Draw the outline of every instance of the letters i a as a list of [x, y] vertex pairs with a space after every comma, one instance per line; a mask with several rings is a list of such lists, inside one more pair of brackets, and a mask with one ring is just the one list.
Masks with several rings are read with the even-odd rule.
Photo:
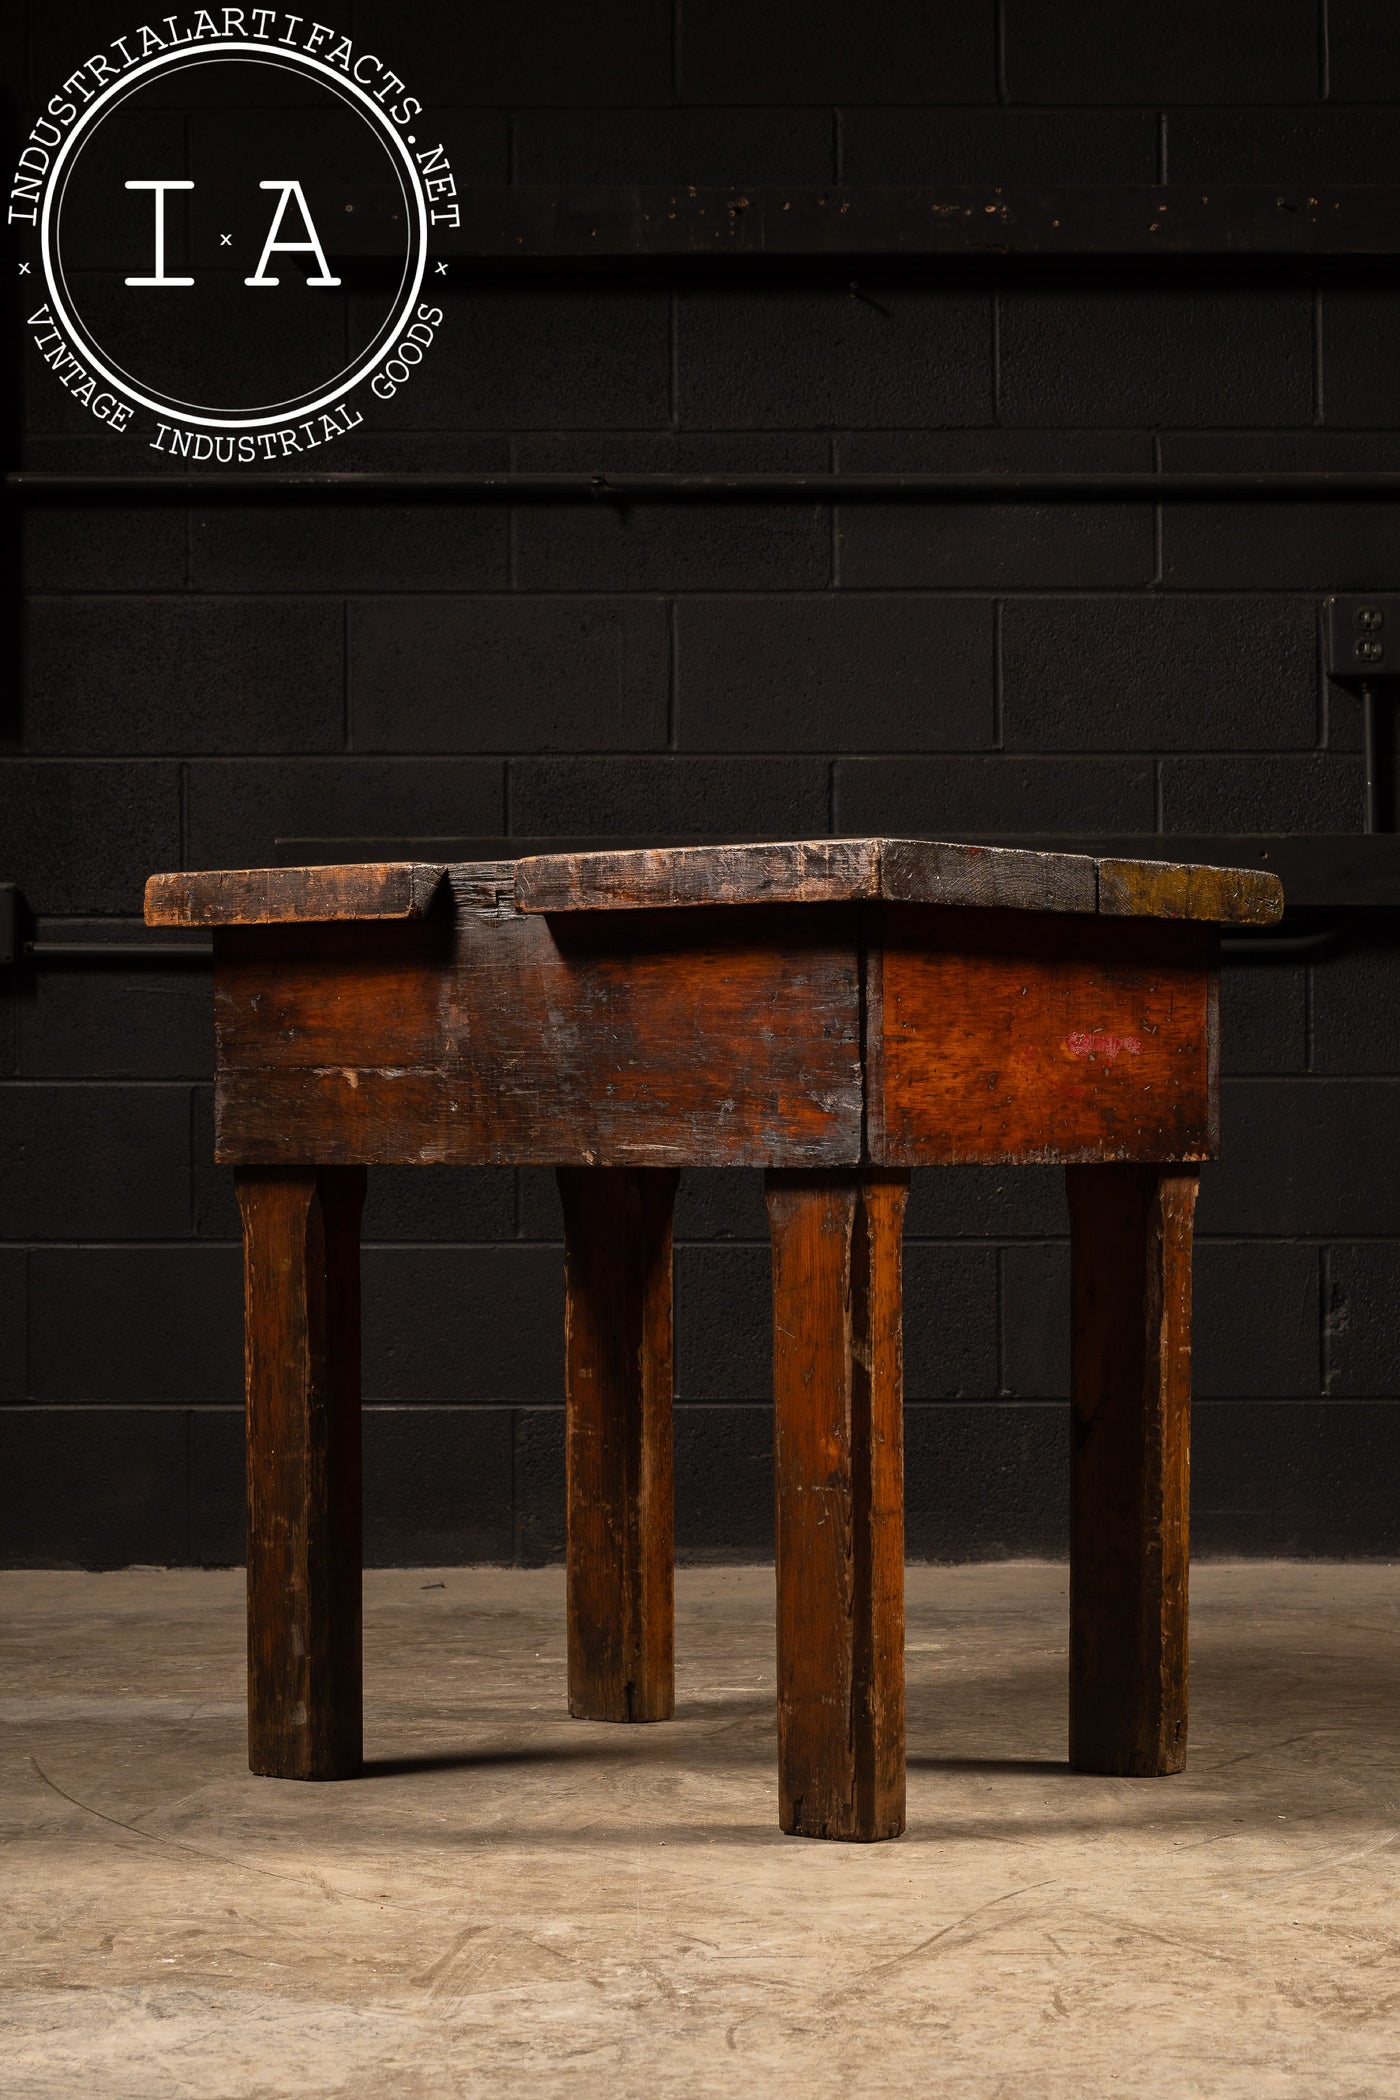
[[[320, 274], [307, 276], [307, 285], [319, 288], [340, 286], [341, 278], [332, 275], [301, 186], [298, 180], [276, 179], [260, 181], [260, 189], [281, 192], [255, 274], [243, 280], [248, 287], [278, 286], [280, 278], [266, 273], [269, 259], [278, 252], [314, 254]], [[194, 277], [167, 275], [165, 267], [166, 245], [165, 197], [172, 190], [194, 190], [192, 180], [160, 179], [133, 179], [125, 183], [126, 190], [148, 190], [154, 193], [154, 275], [125, 277], [127, 287], [191, 287]], [[288, 207], [294, 196], [307, 238], [302, 240], [279, 239]]]

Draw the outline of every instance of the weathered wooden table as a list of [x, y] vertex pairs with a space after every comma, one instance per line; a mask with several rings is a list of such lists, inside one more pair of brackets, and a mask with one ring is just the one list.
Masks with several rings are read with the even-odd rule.
[[329, 1780], [361, 1765], [359, 1222], [367, 1165], [385, 1162], [555, 1164], [565, 1212], [569, 1709], [579, 1718], [646, 1722], [673, 1714], [671, 1213], [679, 1167], [765, 1167], [773, 1252], [780, 1822], [789, 1833], [855, 1839], [893, 1837], [904, 1827], [901, 1227], [910, 1167], [972, 1162], [1065, 1164], [1072, 1235], [1073, 1387], [1070, 1760], [1083, 1771], [1169, 1773], [1184, 1763], [1191, 1237], [1198, 1168], [1216, 1138], [1216, 924], [1275, 920], [1283, 893], [1269, 874], [877, 838], [570, 855], [446, 867], [405, 864], [164, 874], [147, 885], [149, 924], [214, 927], [218, 1159], [234, 1164], [245, 1236], [250, 1760], [257, 1773]]

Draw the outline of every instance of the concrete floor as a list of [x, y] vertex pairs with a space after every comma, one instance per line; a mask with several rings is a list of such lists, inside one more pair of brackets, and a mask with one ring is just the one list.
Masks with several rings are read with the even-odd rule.
[[1193, 1720], [1190, 1770], [1174, 1780], [1118, 1781], [1072, 1776], [1063, 1763], [1066, 1577], [1058, 1566], [910, 1570], [909, 1834], [899, 1843], [856, 1848], [783, 1839], [775, 1828], [771, 1573], [683, 1572], [679, 1584], [680, 1714], [675, 1724], [626, 1730], [564, 1719], [562, 1581], [558, 1572], [399, 1571], [366, 1577], [367, 1777], [324, 1787], [253, 1779], [243, 1766], [242, 1577], [223, 1573], [20, 1574], [0, 1577], [5, 1662], [0, 1687], [0, 2091], [10, 2100], [280, 2100], [307, 2095], [429, 2100], [458, 2095], [948, 2094], [963, 2100], [1151, 2094], [1154, 2100], [1330, 2100], [1400, 2091], [1400, 1569], [1208, 1564], [1193, 1575]]

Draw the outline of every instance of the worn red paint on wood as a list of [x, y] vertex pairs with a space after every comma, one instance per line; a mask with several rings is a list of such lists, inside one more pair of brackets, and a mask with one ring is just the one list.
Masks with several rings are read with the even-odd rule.
[[1209, 1157], [1213, 1144], [1213, 936], [1207, 928], [1169, 923], [886, 906], [873, 945], [866, 992], [870, 1156], [893, 1165]]
[[464, 902], [455, 915], [417, 925], [225, 931], [216, 937], [217, 1146], [220, 1159], [652, 1165], [856, 1162], [861, 1128], [859, 967], [851, 908], [660, 912], [551, 921]]

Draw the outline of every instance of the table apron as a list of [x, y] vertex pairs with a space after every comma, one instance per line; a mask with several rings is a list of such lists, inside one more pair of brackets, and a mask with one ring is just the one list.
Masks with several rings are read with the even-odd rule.
[[889, 904], [527, 916], [508, 909], [468, 911], [416, 923], [232, 929], [216, 936], [216, 1157], [247, 1165], [397, 1163], [783, 1167], [1201, 1160], [1215, 1152], [1217, 1002], [1213, 930], [1188, 923]]

